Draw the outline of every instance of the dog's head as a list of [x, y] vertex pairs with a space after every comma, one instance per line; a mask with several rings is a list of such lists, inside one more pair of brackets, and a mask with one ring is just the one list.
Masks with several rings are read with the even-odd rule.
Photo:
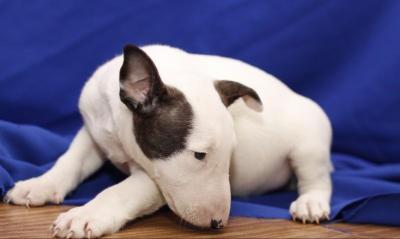
[[194, 76], [184, 71], [171, 75], [163, 75], [163, 77], [173, 77], [174, 79], [162, 79], [167, 82], [182, 82], [173, 86], [164, 84], [155, 65], [148, 55], [138, 47], [129, 45], [124, 48], [124, 60], [120, 72], [120, 100], [133, 112], [133, 133], [138, 145], [150, 164], [154, 173], [154, 178], [170, 208], [182, 218], [196, 226], [205, 227], [219, 228], [226, 224], [229, 215], [231, 198], [229, 180], [229, 167], [231, 154], [236, 142], [233, 121], [226, 107], [239, 98], [243, 99], [248, 106], [256, 110], [260, 110], [261, 102], [255, 91], [241, 84], [229, 81], [220, 81], [209, 79], [203, 76]]

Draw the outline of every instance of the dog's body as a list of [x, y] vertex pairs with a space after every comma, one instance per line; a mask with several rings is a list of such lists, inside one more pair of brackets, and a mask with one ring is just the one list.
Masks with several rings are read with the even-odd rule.
[[[328, 216], [331, 191], [330, 174], [332, 168], [329, 158], [331, 139], [331, 129], [329, 121], [321, 109], [312, 101], [295, 93], [278, 80], [262, 71], [243, 62], [223, 57], [191, 54], [175, 48], [155, 45], [141, 48], [145, 53], [133, 49], [125, 50], [125, 56], [118, 56], [100, 67], [93, 75], [83, 89], [79, 105], [85, 124], [79, 132], [68, 150], [50, 171], [40, 177], [18, 183], [7, 195], [7, 199], [17, 204], [41, 205], [47, 202], [58, 203], [83, 180], [99, 168], [107, 157], [114, 165], [130, 176], [124, 181], [104, 191], [85, 206], [75, 208], [59, 217], [54, 224], [55, 234], [62, 237], [98, 236], [118, 230], [128, 221], [153, 212], [166, 203], [173, 211], [186, 220], [198, 226], [218, 228], [227, 221], [230, 202], [230, 194], [242, 196], [267, 192], [286, 185], [293, 174], [297, 176], [300, 197], [291, 205], [290, 210], [293, 216], [304, 221], [318, 222]], [[177, 131], [165, 131], [168, 137], [160, 136], [161, 130], [151, 130], [166, 122], [148, 121], [148, 107], [154, 107], [164, 98], [148, 101], [148, 94], [155, 94], [159, 89], [151, 90], [159, 83], [143, 83], [142, 78], [158, 74], [165, 85], [171, 102], [178, 102], [179, 108], [168, 103], [162, 108], [171, 110], [156, 110], [168, 124], [167, 128], [177, 127]], [[157, 70], [149, 73], [148, 68], [154, 67], [143, 54], [152, 59]], [[245, 92], [233, 97], [228, 91], [238, 92], [238, 87]], [[194, 152], [197, 159], [189, 160], [188, 152]], [[155, 142], [162, 146], [148, 146]], [[143, 65], [141, 72], [135, 69]], [[170, 139], [173, 144], [164, 143]], [[187, 113], [179, 115], [182, 110]], [[206, 154], [209, 159], [203, 160]], [[173, 148], [181, 144], [180, 148]]]

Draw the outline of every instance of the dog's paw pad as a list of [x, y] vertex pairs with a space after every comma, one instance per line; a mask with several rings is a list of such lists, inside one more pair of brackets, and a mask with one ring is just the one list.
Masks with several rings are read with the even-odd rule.
[[25, 205], [26, 207], [35, 206], [39, 206], [49, 202], [57, 204], [62, 203], [64, 196], [56, 191], [56, 187], [50, 183], [44, 181], [39, 178], [33, 178], [28, 180], [24, 181], [17, 182], [13, 188], [9, 190], [3, 199], [5, 203], [11, 203], [19, 205]]
[[295, 201], [290, 205], [290, 212], [292, 216], [293, 221], [298, 221], [304, 224], [309, 223], [314, 223], [318, 224], [322, 221], [329, 220], [329, 216], [330, 210], [329, 201], [324, 197], [314, 193], [315, 194], [306, 194], [302, 195]]
[[99, 237], [103, 235], [112, 233], [118, 230], [122, 225], [116, 221], [112, 215], [112, 213], [108, 212], [103, 209], [96, 208], [92, 206], [87, 205], [78, 207], [72, 209], [67, 212], [60, 214], [53, 224], [50, 229], [53, 236], [64, 238], [95, 238]]

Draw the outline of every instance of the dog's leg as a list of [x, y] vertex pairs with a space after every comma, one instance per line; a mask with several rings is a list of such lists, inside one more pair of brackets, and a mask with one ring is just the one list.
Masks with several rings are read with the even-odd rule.
[[325, 145], [321, 144], [311, 146], [300, 147], [292, 152], [291, 157], [291, 163], [298, 180], [298, 190], [299, 196], [296, 201], [291, 203], [290, 210], [293, 220], [297, 219], [304, 223], [309, 222], [318, 224], [321, 220], [329, 219], [330, 207], [330, 200], [332, 188], [331, 183], [330, 173], [332, 169], [330, 158], [329, 148]]
[[17, 182], [14, 187], [6, 195], [4, 199], [5, 201], [20, 205], [33, 206], [39, 206], [49, 202], [58, 204], [62, 202], [65, 196], [77, 186], [82, 181], [98, 169], [104, 162], [101, 153], [93, 141], [86, 128], [84, 126], [75, 137], [68, 150], [61, 156], [50, 170], [41, 176], [22, 181]]
[[53, 224], [52, 228], [54, 236], [62, 237], [81, 238], [86, 237], [90, 238], [99, 237], [105, 234], [109, 234], [117, 231], [126, 223], [131, 220], [144, 215], [152, 213], [164, 205], [164, 200], [155, 183], [146, 173], [139, 169], [131, 173], [128, 178], [118, 184], [106, 189], [84, 206], [74, 208], [65, 213], [60, 214]]

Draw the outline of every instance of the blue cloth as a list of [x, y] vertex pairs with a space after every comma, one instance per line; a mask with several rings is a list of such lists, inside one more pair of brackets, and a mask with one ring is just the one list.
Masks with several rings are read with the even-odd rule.
[[[66, 150], [73, 136], [82, 124], [77, 108], [79, 93], [84, 83], [97, 66], [121, 52], [122, 45], [129, 42], [137, 44], [162, 43], [180, 47], [189, 51], [223, 55], [240, 59], [255, 65], [277, 76], [296, 91], [313, 99], [325, 109], [333, 124], [334, 134], [332, 159], [336, 169], [332, 176], [334, 187], [332, 203], [332, 218], [350, 222], [400, 225], [400, 20], [400, 1], [324, 1], [316, 0], [294, 1], [235, 0], [223, 1], [208, 0], [198, 1], [29, 1], [0, 1], [0, 196], [12, 187], [15, 181], [42, 174], [52, 166], [57, 157]], [[296, 196], [295, 192], [280, 191], [261, 196], [246, 198], [233, 198], [231, 215], [273, 218], [289, 218], [288, 206]], [[108, 164], [85, 182], [66, 199], [65, 204], [83, 204], [103, 189], [123, 179], [122, 175]]]

